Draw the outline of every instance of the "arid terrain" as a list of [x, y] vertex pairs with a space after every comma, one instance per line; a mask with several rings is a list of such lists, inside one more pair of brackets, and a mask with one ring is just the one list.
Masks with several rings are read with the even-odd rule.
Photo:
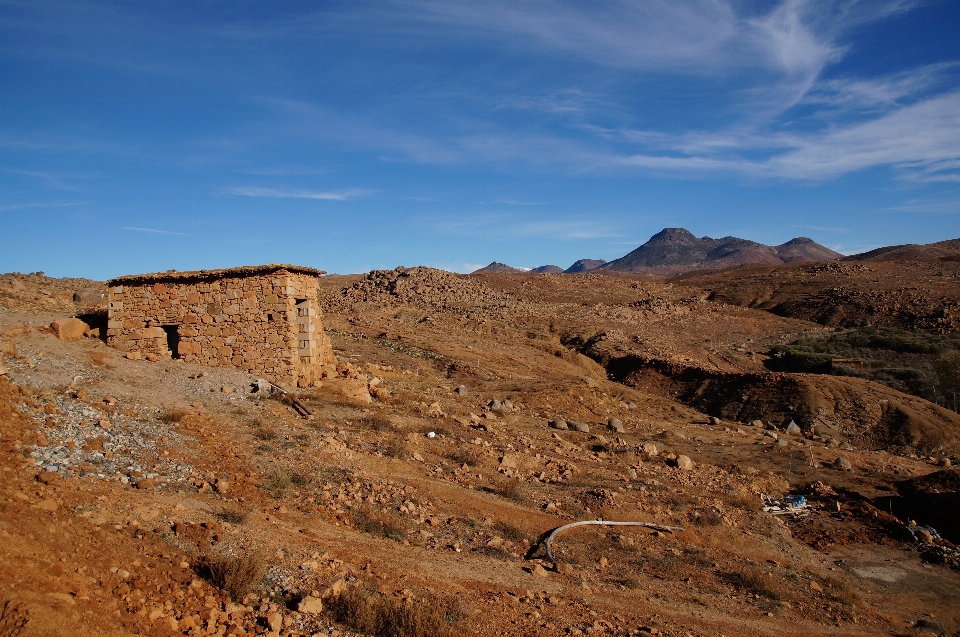
[[[960, 262], [948, 258], [752, 265], [654, 280], [648, 275], [494, 273], [466, 277], [424, 267], [322, 278], [324, 324], [339, 362], [336, 376], [309, 388], [257, 391], [257, 378], [238, 370], [197, 366], [174, 360], [129, 360], [98, 338], [104, 283], [18, 274], [0, 275], [0, 606], [0, 635], [695, 635], [960, 635], [960, 522], [958, 511], [960, 415], [931, 401], [858, 376], [770, 371], [770, 348], [804, 338], [827, 338], [835, 329], [880, 324], [941, 335], [952, 348], [960, 302]], [[568, 530], [554, 538], [552, 563], [542, 542], [545, 533], [569, 522], [597, 520], [645, 522], [661, 528], [593, 525]], [[72, 341], [50, 325], [73, 315], [94, 329]]]

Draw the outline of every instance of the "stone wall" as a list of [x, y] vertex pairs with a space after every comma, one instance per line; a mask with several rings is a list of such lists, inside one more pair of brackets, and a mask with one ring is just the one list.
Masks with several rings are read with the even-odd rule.
[[140, 280], [134, 277], [126, 277], [113, 281], [109, 293], [108, 344], [121, 351], [170, 358], [174, 346], [180, 359], [204, 365], [234, 367], [270, 378], [307, 384], [321, 377], [325, 368], [337, 366], [329, 341], [322, 329], [316, 276], [277, 269], [273, 272], [230, 276], [179, 276], [166, 280]]

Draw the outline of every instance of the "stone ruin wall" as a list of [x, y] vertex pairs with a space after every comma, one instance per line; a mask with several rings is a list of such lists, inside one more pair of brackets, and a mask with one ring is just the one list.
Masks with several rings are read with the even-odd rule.
[[[117, 285], [109, 289], [107, 343], [123, 352], [171, 358], [165, 326], [175, 326], [178, 338], [178, 357], [184, 361], [211, 366], [234, 367], [275, 379], [310, 384], [336, 365], [329, 339], [323, 331], [319, 305], [316, 276], [278, 271], [263, 274], [159, 281]], [[297, 299], [307, 300], [298, 306]]]

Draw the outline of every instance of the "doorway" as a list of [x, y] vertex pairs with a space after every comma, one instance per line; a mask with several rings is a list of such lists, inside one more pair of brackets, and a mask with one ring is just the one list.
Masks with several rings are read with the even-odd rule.
[[179, 359], [179, 344], [180, 338], [177, 325], [166, 325], [161, 326], [165, 333], [166, 339], [167, 347], [171, 354], [172, 359]]

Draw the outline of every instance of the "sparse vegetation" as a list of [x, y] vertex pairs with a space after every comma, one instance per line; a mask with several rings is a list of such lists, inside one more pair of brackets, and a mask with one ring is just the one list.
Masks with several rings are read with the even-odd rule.
[[452, 600], [433, 597], [419, 600], [397, 600], [389, 599], [371, 589], [361, 585], [351, 587], [328, 602], [328, 606], [335, 619], [360, 632], [377, 637], [458, 637], [467, 634], [462, 625], [462, 615], [456, 602]]
[[493, 488], [494, 492], [504, 498], [518, 502], [522, 502], [525, 498], [526, 491], [523, 483], [519, 479], [503, 478], [498, 481]]
[[206, 575], [210, 582], [227, 593], [235, 601], [240, 601], [262, 579], [266, 571], [266, 563], [260, 555], [253, 553], [244, 553], [239, 555], [223, 556], [208, 555], [203, 558], [200, 565], [201, 572]]
[[957, 394], [957, 387], [944, 379], [939, 370], [950, 366], [939, 361], [960, 360], [960, 334], [943, 335], [917, 330], [908, 330], [892, 327], [863, 327], [835, 332], [826, 337], [803, 337], [789, 344], [776, 346], [770, 349], [766, 366], [775, 371], [815, 373], [859, 377], [882, 383], [892, 388], [952, 407], [952, 391]]
[[179, 423], [191, 412], [187, 409], [176, 407], [171, 407], [163, 410], [160, 415], [159, 418], [162, 422], [170, 424]]
[[352, 524], [360, 531], [392, 539], [401, 542], [406, 536], [406, 523], [400, 515], [390, 510], [383, 510], [371, 504], [365, 503], [351, 510], [350, 517]]
[[773, 601], [779, 601], [788, 599], [789, 595], [786, 585], [777, 579], [775, 575], [763, 567], [755, 564], [750, 563], [737, 566], [722, 574], [722, 578], [731, 585], [741, 590], [762, 596]]
[[266, 481], [257, 485], [257, 487], [267, 491], [274, 492], [283, 490], [290, 486], [291, 482], [289, 474], [284, 469], [276, 468]]

